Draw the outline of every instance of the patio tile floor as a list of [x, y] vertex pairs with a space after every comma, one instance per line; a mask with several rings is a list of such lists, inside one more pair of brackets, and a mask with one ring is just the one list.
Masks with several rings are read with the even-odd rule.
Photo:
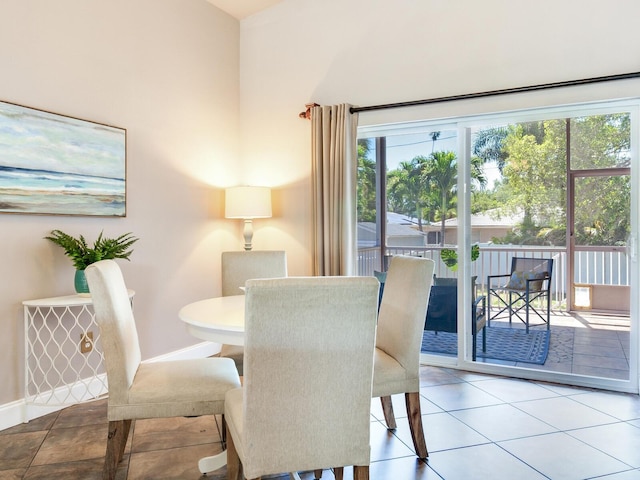
[[[549, 353], [544, 365], [537, 365], [513, 362], [509, 365], [559, 372], [603, 377], [617, 379], [629, 379], [629, 366], [630, 324], [629, 317], [582, 313], [552, 312], [551, 320]], [[514, 320], [512, 328], [525, 328], [522, 323]], [[543, 325], [530, 328], [538, 329], [547, 327]], [[492, 325], [499, 323], [492, 320]], [[487, 363], [495, 363], [488, 359]]]

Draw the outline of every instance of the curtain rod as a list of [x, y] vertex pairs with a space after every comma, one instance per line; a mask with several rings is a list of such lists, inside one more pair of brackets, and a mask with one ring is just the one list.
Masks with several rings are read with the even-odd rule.
[[350, 113], [414, 106], [445, 102], [459, 100], [480, 98], [499, 95], [515, 93], [529, 92], [554, 88], [562, 87], [583, 85], [618, 80], [631, 79], [640, 77], [640, 72], [633, 72], [624, 74], [595, 77], [592, 78], [550, 83], [528, 86], [511, 88], [466, 94], [403, 102], [360, 107], [350, 107]]

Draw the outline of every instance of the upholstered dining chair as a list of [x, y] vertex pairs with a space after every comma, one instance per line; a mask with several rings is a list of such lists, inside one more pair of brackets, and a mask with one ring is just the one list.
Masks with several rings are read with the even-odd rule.
[[293, 277], [282, 279], [248, 280], [246, 288], [245, 330], [245, 366], [243, 387], [226, 392], [225, 415], [227, 430], [227, 479], [238, 480], [242, 469], [247, 479], [257, 479], [264, 475], [314, 470], [317, 478], [323, 469], [333, 467], [338, 479], [342, 478], [344, 466], [354, 465], [354, 480], [368, 480], [370, 457], [370, 410], [377, 306], [378, 282], [372, 277]]
[[114, 479], [118, 465], [123, 455], [132, 420], [146, 418], [211, 415], [224, 413], [224, 397], [227, 391], [241, 386], [238, 373], [232, 360], [225, 358], [210, 358], [142, 363], [136, 327], [126, 286], [120, 268], [114, 260], [103, 260], [90, 265], [85, 271], [100, 332], [108, 383], [108, 436], [103, 479]]
[[428, 456], [421, 416], [419, 386], [419, 361], [423, 329], [433, 277], [434, 261], [420, 257], [394, 256], [391, 260], [387, 273], [384, 290], [380, 305], [377, 330], [374, 366], [373, 397], [380, 397], [385, 420], [389, 430], [397, 428], [390, 395], [404, 393], [408, 419], [413, 442], [417, 456], [424, 459]]
[[[235, 251], [221, 252], [221, 264], [222, 296], [227, 296], [243, 294], [246, 280], [256, 278], [281, 278], [287, 276], [286, 251], [267, 251], [253, 250], [251, 251]], [[220, 356], [233, 359], [240, 375], [243, 376], [243, 360], [244, 348], [240, 346], [222, 344]]]

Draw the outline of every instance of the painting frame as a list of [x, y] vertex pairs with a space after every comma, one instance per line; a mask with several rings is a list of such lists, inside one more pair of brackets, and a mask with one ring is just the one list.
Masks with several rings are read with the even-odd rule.
[[127, 129], [0, 100], [0, 213], [19, 214], [115, 217], [126, 217], [127, 179]]

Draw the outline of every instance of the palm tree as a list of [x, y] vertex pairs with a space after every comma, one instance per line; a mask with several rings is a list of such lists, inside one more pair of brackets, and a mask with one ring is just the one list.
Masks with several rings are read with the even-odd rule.
[[[450, 213], [450, 209], [454, 203], [457, 189], [457, 161], [455, 152], [449, 151], [439, 151], [431, 154], [423, 174], [424, 182], [431, 185], [431, 192], [437, 196], [437, 211], [440, 218], [441, 226], [440, 244], [444, 246], [445, 234], [445, 222]], [[482, 172], [482, 160], [475, 156], [471, 161], [471, 176], [475, 184], [481, 188], [485, 186], [487, 181]]]
[[439, 131], [434, 131], [429, 133], [430, 136], [432, 141], [432, 152], [430, 153], [433, 153], [435, 148], [435, 143], [439, 138], [441, 134], [441, 132]]
[[376, 218], [376, 166], [375, 161], [369, 158], [369, 153], [371, 148], [369, 139], [358, 139], [358, 146], [357, 203], [357, 217], [359, 222], [375, 222]]
[[428, 159], [422, 156], [418, 156], [413, 158], [410, 162], [405, 161], [400, 163], [397, 169], [390, 172], [387, 179], [388, 193], [388, 200], [390, 204], [390, 210], [399, 211], [417, 219], [419, 231], [423, 231], [423, 216], [425, 185], [422, 178], [422, 174], [425, 165]]
[[472, 149], [472, 154], [481, 159], [483, 163], [495, 162], [501, 172], [503, 171], [508, 155], [504, 148], [504, 142], [509, 133], [508, 127], [492, 127], [487, 129], [481, 130], [475, 134]]
[[445, 225], [451, 200], [454, 195], [457, 184], [457, 165], [455, 152], [448, 152], [440, 151], [431, 153], [427, 167], [423, 173], [425, 182], [433, 186], [432, 191], [438, 195], [437, 210], [440, 216], [441, 228], [440, 243], [444, 246]]

